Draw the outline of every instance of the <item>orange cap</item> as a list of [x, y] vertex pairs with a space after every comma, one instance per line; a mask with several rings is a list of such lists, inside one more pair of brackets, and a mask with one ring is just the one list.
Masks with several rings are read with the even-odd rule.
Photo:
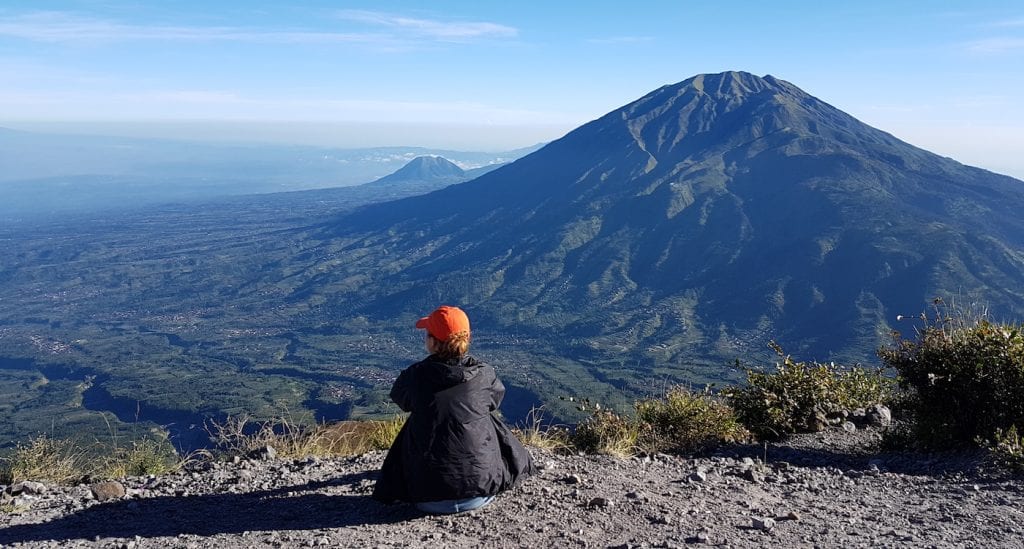
[[426, 329], [431, 336], [440, 341], [447, 341], [452, 334], [464, 331], [468, 333], [470, 330], [470, 325], [468, 317], [465, 312], [457, 307], [451, 306], [442, 306], [433, 311], [429, 316], [419, 319], [416, 323], [416, 328]]

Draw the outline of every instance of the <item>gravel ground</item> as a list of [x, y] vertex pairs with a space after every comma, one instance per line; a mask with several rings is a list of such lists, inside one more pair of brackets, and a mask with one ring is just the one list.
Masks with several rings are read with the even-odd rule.
[[333, 460], [243, 460], [238, 463], [204, 463], [172, 476], [131, 478], [101, 486], [52, 487], [35, 485], [7, 487], [9, 496], [0, 517], [0, 547], [228, 548], [281, 547], [674, 547], [710, 545], [724, 547], [1024, 547], [1024, 480], [986, 470], [977, 454], [877, 454], [869, 452], [879, 433], [831, 431], [789, 439], [784, 444], [729, 449], [717, 455], [693, 459], [666, 455], [622, 460], [603, 456], [567, 456], [531, 449], [542, 472], [483, 509], [455, 516], [426, 516], [406, 505], [381, 505], [369, 497], [383, 453]]

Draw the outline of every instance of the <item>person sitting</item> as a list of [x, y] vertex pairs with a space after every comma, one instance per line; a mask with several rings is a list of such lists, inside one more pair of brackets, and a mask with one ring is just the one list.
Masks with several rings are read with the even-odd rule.
[[386, 456], [373, 492], [373, 498], [385, 502], [400, 501], [414, 503], [418, 509], [427, 513], [448, 514], [472, 510], [489, 504], [496, 495], [517, 485], [523, 479], [536, 471], [530, 455], [496, 413], [506, 392], [493, 367], [467, 354], [470, 342], [470, 323], [465, 311], [453, 306], [442, 306], [416, 323], [416, 328], [426, 329], [425, 344], [429, 356], [402, 371], [393, 385], [389, 396], [409, 416]]

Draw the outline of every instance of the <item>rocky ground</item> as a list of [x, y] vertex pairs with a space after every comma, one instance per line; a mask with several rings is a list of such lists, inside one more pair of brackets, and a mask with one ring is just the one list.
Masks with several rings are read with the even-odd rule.
[[1024, 547], [1024, 479], [988, 470], [978, 454], [886, 454], [869, 451], [880, 435], [871, 429], [850, 433], [837, 429], [768, 446], [732, 448], [701, 458], [662, 456], [621, 460], [602, 456], [564, 456], [532, 449], [542, 471], [515, 491], [501, 495], [489, 507], [457, 516], [426, 516], [405, 505], [385, 506], [369, 498], [383, 453], [331, 460], [248, 459], [237, 462], [201, 462], [178, 474], [59, 488], [31, 483], [7, 487], [0, 523], [0, 547], [204, 548], [209, 547], [675, 547], [709, 545], [723, 547]]

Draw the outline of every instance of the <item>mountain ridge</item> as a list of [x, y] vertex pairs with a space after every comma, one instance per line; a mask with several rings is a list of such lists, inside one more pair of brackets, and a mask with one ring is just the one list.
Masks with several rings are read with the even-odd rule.
[[[1024, 314], [1024, 295], [1012, 288], [1024, 286], [1024, 224], [1013, 212], [1024, 207], [1024, 186], [1017, 180], [967, 166], [918, 148], [863, 123], [780, 79], [735, 72], [698, 76], [656, 90], [573, 131], [536, 152], [477, 179], [423, 196], [362, 210], [324, 225], [326, 234], [358, 239], [364, 245], [406, 258], [389, 266], [388, 291], [378, 293], [361, 312], [391, 315], [411, 303], [423, 308], [438, 298], [478, 305], [498, 325], [517, 321], [502, 316], [514, 310], [520, 323], [526, 319], [582, 337], [627, 336], [616, 327], [601, 326], [603, 311], [644, 323], [632, 310], [664, 308], [651, 335], [634, 338], [627, 347], [678, 340], [665, 331], [663, 314], [679, 316], [675, 328], [704, 326], [685, 338], [683, 348], [720, 359], [759, 347], [770, 334], [820, 358], [843, 356], [867, 359], [896, 315], [920, 310], [934, 295], [968, 287], [968, 299], [997, 297], [999, 310]], [[834, 319], [839, 336], [814, 335], [827, 319]], [[943, 243], [954, 256], [916, 246]], [[951, 276], [940, 268], [958, 261], [965, 264]], [[698, 339], [719, 338], [699, 351]], [[390, 239], [374, 234], [382, 231], [401, 235]], [[748, 345], [729, 343], [730, 339], [748, 339]], [[548, 323], [551, 313], [563, 318]]]

